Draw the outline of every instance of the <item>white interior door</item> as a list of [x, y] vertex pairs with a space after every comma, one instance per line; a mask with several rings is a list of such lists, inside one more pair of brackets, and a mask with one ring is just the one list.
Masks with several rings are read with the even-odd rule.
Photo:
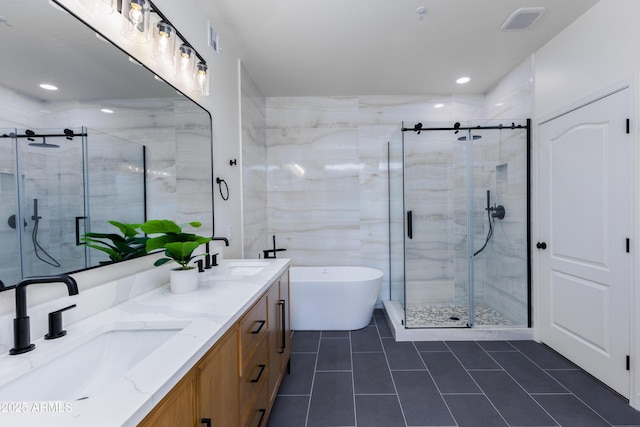
[[538, 246], [540, 275], [540, 332], [541, 340], [626, 397], [630, 395], [629, 374], [626, 363], [630, 345], [629, 318], [630, 291], [633, 259], [629, 251], [629, 241], [635, 221], [633, 217], [634, 195], [634, 139], [628, 131], [628, 118], [631, 111], [631, 93], [627, 88], [540, 125], [540, 232]]

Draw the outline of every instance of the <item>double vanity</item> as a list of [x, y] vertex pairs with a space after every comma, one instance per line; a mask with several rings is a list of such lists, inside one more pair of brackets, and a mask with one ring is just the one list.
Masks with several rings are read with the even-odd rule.
[[167, 285], [160, 286], [71, 324], [65, 325], [67, 336], [55, 340], [33, 339], [36, 349], [21, 355], [0, 355], [0, 425], [95, 426], [264, 426], [281, 380], [288, 366], [290, 350], [289, 301], [289, 259], [266, 260], [227, 260], [201, 274], [197, 291], [185, 294], [172, 294]]

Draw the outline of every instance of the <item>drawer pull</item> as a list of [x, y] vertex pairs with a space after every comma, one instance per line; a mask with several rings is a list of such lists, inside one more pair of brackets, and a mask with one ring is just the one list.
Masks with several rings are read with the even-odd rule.
[[260, 370], [256, 378], [251, 380], [251, 383], [258, 383], [266, 367], [266, 365], [265, 364], [261, 364], [257, 366], [259, 366]]
[[284, 353], [286, 349], [286, 311], [285, 300], [281, 299], [278, 303], [280, 305], [281, 311], [280, 316], [281, 314], [281, 344], [280, 348], [279, 353]]
[[258, 334], [262, 329], [266, 323], [266, 321], [262, 320], [254, 322], [254, 323], [258, 323], [260, 324], [258, 328], [255, 330], [250, 332], [253, 334]]
[[260, 409], [259, 412], [261, 413], [260, 417], [258, 421], [257, 427], [263, 426], [262, 425], [262, 423], [264, 418], [266, 414], [266, 409]]
[[205, 425], [206, 427], [210, 427], [212, 426], [211, 422], [212, 422], [211, 418], [201, 418], [200, 423]]

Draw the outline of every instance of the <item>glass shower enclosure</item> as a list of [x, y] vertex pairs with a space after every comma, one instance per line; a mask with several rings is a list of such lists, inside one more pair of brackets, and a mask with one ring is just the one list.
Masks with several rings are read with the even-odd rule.
[[16, 283], [24, 277], [55, 274], [74, 271], [96, 265], [107, 258], [102, 252], [92, 250], [81, 244], [81, 234], [90, 231], [112, 233], [118, 231], [106, 222], [117, 215], [118, 220], [132, 223], [145, 222], [145, 178], [144, 147], [103, 132], [83, 127], [65, 130], [44, 128], [22, 129], [0, 129], [0, 233], [3, 243], [0, 251], [0, 279], [7, 286]]
[[389, 143], [389, 186], [391, 302], [402, 314], [404, 328], [499, 327], [530, 327], [530, 304], [528, 184], [529, 121], [503, 123], [487, 121], [441, 125], [437, 123], [403, 125], [401, 137]]

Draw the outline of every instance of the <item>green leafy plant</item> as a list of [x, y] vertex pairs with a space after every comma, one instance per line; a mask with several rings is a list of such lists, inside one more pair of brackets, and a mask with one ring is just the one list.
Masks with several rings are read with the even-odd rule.
[[141, 235], [139, 230], [140, 224], [125, 224], [110, 219], [109, 223], [120, 230], [122, 234], [108, 233], [97, 233], [93, 232], [85, 233], [81, 239], [84, 245], [108, 254], [110, 261], [101, 261], [100, 264], [108, 264], [135, 258], [142, 256], [147, 254], [146, 248], [146, 244], [148, 237]]
[[187, 225], [196, 228], [201, 226], [201, 222], [191, 222], [181, 226], [170, 220], [150, 220], [139, 226], [141, 230], [148, 235], [154, 235], [159, 234], [159, 236], [149, 237], [146, 243], [146, 251], [149, 252], [159, 249], [165, 249], [164, 253], [165, 257], [157, 260], [154, 265], [159, 266], [171, 261], [174, 261], [180, 265], [180, 269], [185, 270], [194, 268], [188, 264], [193, 259], [204, 254], [193, 255], [193, 252], [201, 245], [210, 241], [211, 239], [207, 237], [199, 236], [195, 234], [183, 232], [182, 228]]

